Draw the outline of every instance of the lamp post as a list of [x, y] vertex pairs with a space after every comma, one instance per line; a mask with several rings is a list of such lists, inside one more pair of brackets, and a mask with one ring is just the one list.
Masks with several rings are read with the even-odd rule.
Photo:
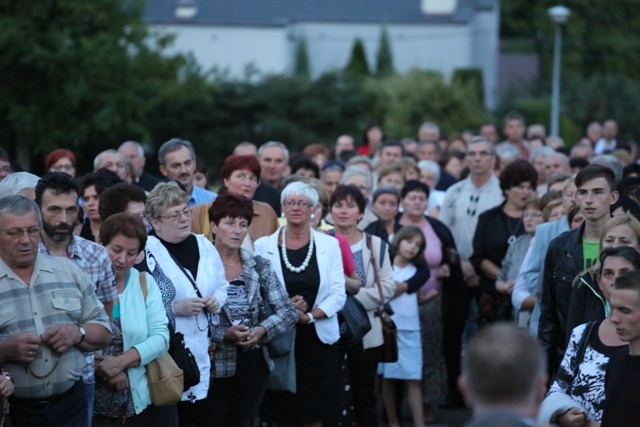
[[561, 60], [562, 38], [562, 27], [567, 21], [570, 15], [570, 10], [562, 5], [557, 5], [548, 9], [548, 13], [555, 25], [554, 54], [553, 66], [552, 87], [551, 112], [551, 117], [550, 136], [558, 136], [559, 130], [560, 83]]

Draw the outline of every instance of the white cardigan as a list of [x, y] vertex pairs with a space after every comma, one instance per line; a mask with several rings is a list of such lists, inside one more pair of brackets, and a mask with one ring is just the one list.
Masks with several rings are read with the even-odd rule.
[[[184, 334], [185, 345], [192, 351], [200, 371], [200, 382], [183, 393], [182, 401], [189, 401], [192, 394], [198, 400], [206, 398], [209, 388], [211, 363], [208, 351], [210, 340], [208, 336], [207, 321], [205, 313], [201, 312], [196, 316], [175, 316], [175, 330]], [[226, 302], [229, 283], [226, 279], [223, 265], [219, 255], [213, 244], [202, 235], [195, 235], [198, 244], [199, 258], [196, 283], [201, 294], [205, 298], [212, 296], [217, 298], [222, 307]], [[156, 262], [151, 260], [149, 254], [153, 255], [162, 269], [166, 277], [173, 283], [176, 293], [173, 303], [189, 298], [198, 297], [193, 286], [179, 266], [174, 262], [167, 250], [155, 236], [149, 236], [146, 244], [147, 261], [150, 271], [154, 271]], [[219, 322], [218, 314], [210, 316], [214, 325]]]
[[[337, 239], [322, 233], [312, 230], [315, 247], [315, 255], [317, 260], [320, 278], [320, 282], [314, 308], [319, 308], [327, 315], [327, 319], [321, 319], [316, 322], [316, 332], [320, 341], [326, 344], [333, 344], [340, 338], [338, 322], [336, 314], [344, 307], [346, 296], [345, 279], [339, 245]], [[282, 227], [273, 234], [260, 238], [254, 243], [255, 255], [260, 255], [269, 260], [280, 281], [285, 284], [281, 266], [280, 253], [278, 249], [278, 240]]]

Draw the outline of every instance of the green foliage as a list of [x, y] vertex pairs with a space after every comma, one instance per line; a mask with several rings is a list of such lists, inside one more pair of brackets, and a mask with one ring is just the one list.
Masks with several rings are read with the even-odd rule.
[[0, 83], [0, 124], [5, 139], [15, 142], [19, 158], [29, 167], [30, 154], [44, 153], [55, 147], [68, 147], [81, 152], [83, 146], [90, 144], [96, 149], [114, 140], [148, 135], [143, 123], [149, 99], [140, 95], [151, 94], [159, 79], [167, 76], [174, 77], [179, 61], [162, 58], [149, 46], [153, 45], [141, 20], [143, 1], [103, 0], [99, 2], [87, 2], [83, 0], [45, 0], [33, 2], [5, 0], [0, 9], [0, 73], [3, 77]]
[[412, 70], [405, 76], [394, 76], [382, 79], [369, 79], [365, 82], [364, 89], [369, 98], [373, 117], [381, 121], [387, 134], [393, 138], [399, 138], [416, 135], [419, 125], [425, 121], [434, 121], [439, 125], [444, 134], [460, 131], [467, 128], [477, 128], [485, 118], [485, 114], [482, 103], [469, 97], [464, 88], [446, 85], [443, 78], [439, 73], [425, 72], [418, 70]]
[[350, 59], [345, 69], [345, 71], [349, 76], [358, 78], [370, 75], [370, 71], [363, 42], [359, 37], [354, 42]]
[[[572, 12], [563, 30], [564, 37], [563, 50], [563, 73], [568, 76], [590, 76], [612, 74], [619, 74], [640, 82], [640, 43], [637, 38], [629, 36], [629, 29], [640, 26], [640, 10], [636, 1], [611, 3], [592, 0], [567, 0], [560, 2]], [[512, 40], [520, 40], [519, 46], [525, 46], [524, 40], [529, 40], [531, 48], [526, 51], [537, 53], [541, 61], [543, 79], [550, 82], [553, 49], [554, 25], [547, 13], [547, 9], [557, 4], [557, 0], [544, 0], [533, 2], [522, 0], [501, 1], [501, 37], [508, 46]]]
[[395, 74], [393, 63], [393, 59], [389, 37], [386, 27], [381, 28], [379, 47], [376, 58], [376, 75], [382, 77], [389, 76]]
[[478, 68], [471, 67], [467, 68], [460, 68], [455, 70], [452, 77], [452, 86], [459, 87], [471, 96], [477, 102], [484, 103], [484, 86], [482, 69]]
[[297, 42], [295, 54], [294, 72], [293, 73], [295, 76], [307, 79], [310, 78], [310, 67], [307, 46], [306, 37], [300, 37]]

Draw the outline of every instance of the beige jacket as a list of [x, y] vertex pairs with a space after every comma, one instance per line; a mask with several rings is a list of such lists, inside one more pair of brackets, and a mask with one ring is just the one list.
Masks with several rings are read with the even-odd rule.
[[[381, 320], [375, 314], [381, 303], [380, 298], [380, 294], [374, 279], [374, 270], [370, 260], [371, 251], [367, 247], [367, 240], [365, 235], [363, 243], [362, 257], [364, 269], [366, 277], [366, 283], [355, 296], [363, 305], [368, 313], [372, 328], [363, 339], [363, 347], [366, 349], [380, 346], [383, 344], [382, 325]], [[384, 247], [382, 263], [380, 259], [380, 253], [381, 239], [376, 236], [371, 236], [371, 241], [375, 264], [378, 268], [384, 302], [385, 304], [394, 296], [396, 287], [393, 280], [392, 263], [389, 255], [388, 246]]]

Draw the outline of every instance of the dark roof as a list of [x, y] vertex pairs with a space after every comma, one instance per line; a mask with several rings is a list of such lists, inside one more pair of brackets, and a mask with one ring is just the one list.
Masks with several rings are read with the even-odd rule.
[[[253, 26], [283, 26], [296, 22], [342, 22], [367, 23], [467, 23], [478, 10], [492, 9], [498, 0], [457, 0], [457, 7], [453, 13], [444, 15], [425, 15], [421, 9], [421, 0], [187, 0], [197, 5], [198, 13], [193, 19], [185, 20], [177, 19], [174, 14], [175, 7], [179, 0], [148, 0], [145, 15], [145, 21], [152, 24], [160, 24], [181, 23], [193, 25], [230, 25]], [[439, 0], [426, 0], [435, 2]]]

